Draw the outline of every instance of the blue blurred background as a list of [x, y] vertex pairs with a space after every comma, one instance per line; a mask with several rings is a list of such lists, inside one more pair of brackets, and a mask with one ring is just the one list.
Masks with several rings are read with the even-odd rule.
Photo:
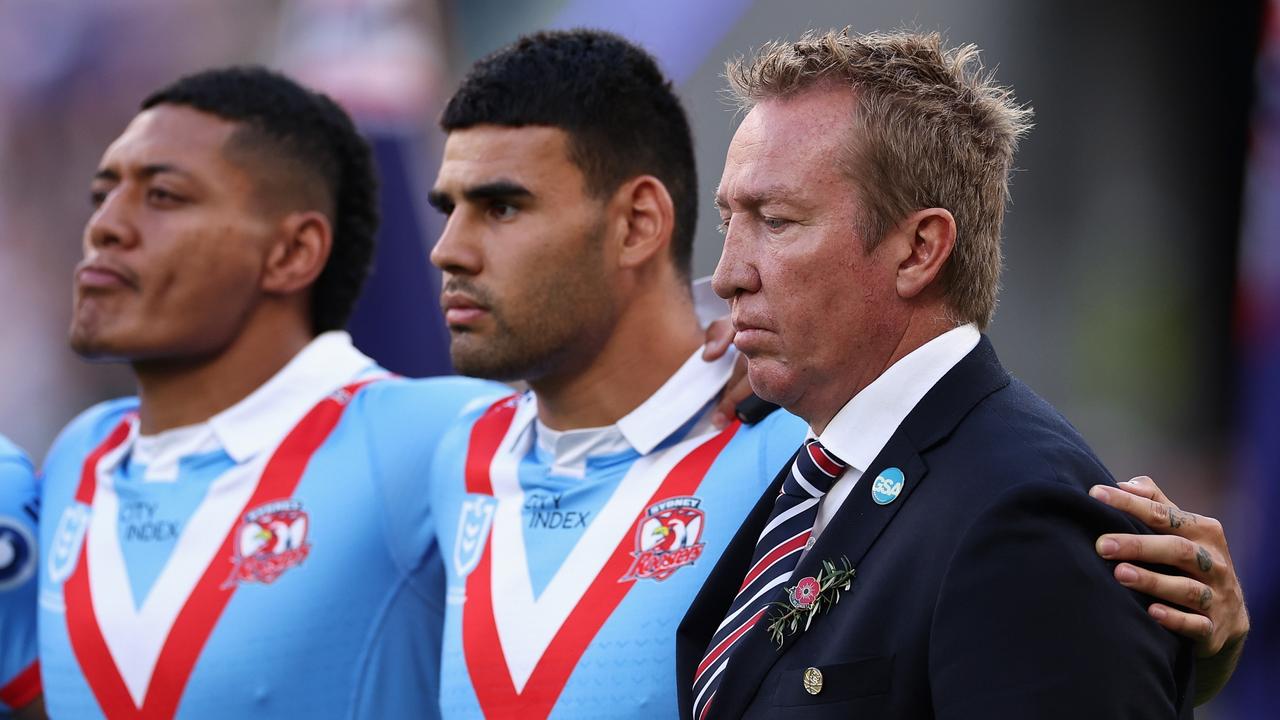
[[384, 185], [384, 226], [375, 273], [352, 322], [357, 343], [387, 366], [408, 376], [448, 372], [434, 276], [425, 258], [439, 225], [424, 202], [443, 139], [433, 123], [441, 105], [471, 61], [526, 32], [547, 27], [600, 26], [628, 36], [653, 52], [676, 83], [693, 123], [704, 200], [694, 258], [697, 274], [710, 274], [720, 251], [711, 198], [737, 118], [721, 96], [723, 61], [777, 37], [796, 38], [804, 29], [851, 26], [859, 31], [905, 27], [943, 31], [953, 44], [976, 42], [997, 76], [1036, 110], [1036, 127], [1019, 152], [1005, 232], [1007, 263], [1000, 309], [991, 331], [1006, 365], [1071, 417], [1119, 478], [1150, 473], [1182, 506], [1224, 519], [1255, 620], [1245, 662], [1223, 697], [1201, 711], [1202, 718], [1270, 717], [1267, 681], [1280, 678], [1280, 537], [1280, 279], [1280, 0], [1209, 3], [827, 0], [665, 0], [594, 2], [584, 0], [3, 0], [0, 5], [0, 260], [0, 371], [0, 430], [40, 457], [63, 422], [93, 402], [132, 391], [126, 369], [80, 362], [65, 346], [71, 275], [88, 211], [87, 184], [103, 148], [121, 131], [146, 93], [190, 70], [251, 61], [274, 65], [335, 96], [355, 115], [374, 145]]

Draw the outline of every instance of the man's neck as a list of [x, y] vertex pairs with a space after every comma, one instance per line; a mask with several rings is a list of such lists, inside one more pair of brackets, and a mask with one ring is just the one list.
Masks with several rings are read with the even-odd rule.
[[133, 365], [139, 389], [141, 432], [148, 435], [203, 422], [241, 401], [277, 373], [312, 340], [312, 335], [304, 325], [293, 323], [283, 324], [260, 324], [248, 327], [227, 346], [212, 354], [203, 357], [137, 361]]
[[551, 429], [564, 430], [611, 425], [639, 406], [669, 380], [701, 345], [704, 337], [693, 309], [692, 300], [684, 293], [667, 293], [661, 297], [642, 298], [631, 303], [603, 348], [587, 367], [574, 372], [529, 382], [537, 397], [539, 419]]
[[945, 307], [934, 311], [917, 313], [897, 332], [883, 339], [879, 352], [869, 351], [861, 354], [866, 358], [859, 368], [826, 387], [813, 388], [808, 391], [801, 405], [786, 408], [807, 422], [814, 433], [820, 435], [838, 412], [854, 397], [887, 371], [891, 367], [909, 354], [955, 327], [954, 322], [946, 318]]

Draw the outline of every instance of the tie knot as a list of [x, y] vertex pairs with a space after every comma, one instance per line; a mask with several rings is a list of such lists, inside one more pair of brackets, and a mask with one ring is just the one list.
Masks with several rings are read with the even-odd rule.
[[828, 451], [815, 439], [809, 439], [802, 447], [796, 460], [792, 474], [783, 484], [782, 493], [799, 496], [820, 497], [826, 494], [832, 485], [845, 471], [848, 465]]

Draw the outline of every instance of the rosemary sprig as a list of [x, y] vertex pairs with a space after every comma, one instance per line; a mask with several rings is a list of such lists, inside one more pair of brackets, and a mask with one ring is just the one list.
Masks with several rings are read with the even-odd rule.
[[[803, 631], [807, 631], [816, 615], [828, 611], [830, 607], [838, 602], [841, 596], [841, 592], [849, 590], [856, 571], [851, 565], [847, 557], [841, 557], [841, 568], [830, 561], [824, 560], [816, 579], [819, 587], [817, 595], [809, 605], [798, 605], [793, 601], [780, 601], [771, 603], [782, 611], [774, 617], [767, 628], [771, 637], [781, 649], [784, 643], [785, 637], [797, 633], [803, 621]], [[792, 598], [797, 586], [787, 587], [788, 598]]]

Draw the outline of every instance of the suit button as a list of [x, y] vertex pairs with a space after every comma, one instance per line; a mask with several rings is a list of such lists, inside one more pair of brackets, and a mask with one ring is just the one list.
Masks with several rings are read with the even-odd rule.
[[811, 695], [816, 695], [820, 693], [823, 687], [823, 676], [821, 671], [815, 667], [809, 667], [804, 671], [802, 680], [803, 680], [804, 689]]

